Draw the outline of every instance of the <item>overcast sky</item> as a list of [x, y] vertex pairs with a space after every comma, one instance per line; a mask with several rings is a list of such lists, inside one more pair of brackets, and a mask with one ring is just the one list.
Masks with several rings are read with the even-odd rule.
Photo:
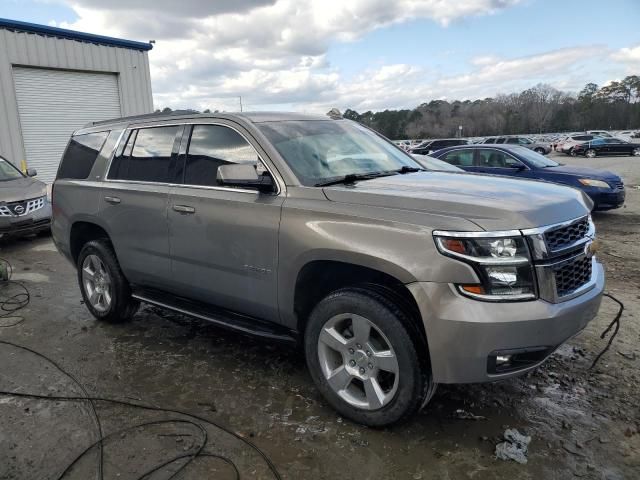
[[157, 40], [153, 50], [149, 52], [155, 107], [238, 110], [238, 96], [242, 96], [245, 110], [291, 110], [324, 113], [331, 107], [361, 111], [412, 107], [433, 99], [472, 99], [518, 91], [544, 81], [562, 90], [578, 91], [588, 82], [603, 84], [630, 74], [640, 74], [640, 0], [422, 0], [0, 0], [0, 17], [45, 24], [142, 41]]

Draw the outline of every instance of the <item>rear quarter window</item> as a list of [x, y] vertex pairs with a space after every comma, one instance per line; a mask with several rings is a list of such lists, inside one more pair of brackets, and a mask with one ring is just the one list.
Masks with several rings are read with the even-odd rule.
[[57, 177], [59, 179], [87, 179], [98, 156], [110, 132], [106, 131], [104, 132], [92, 133], [73, 136], [63, 156]]

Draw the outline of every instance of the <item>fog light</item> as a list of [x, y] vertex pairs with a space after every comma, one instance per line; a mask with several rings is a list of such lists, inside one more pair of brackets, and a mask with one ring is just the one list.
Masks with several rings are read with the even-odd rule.
[[502, 366], [506, 364], [510, 363], [511, 359], [511, 355], [500, 355], [496, 356], [496, 366]]

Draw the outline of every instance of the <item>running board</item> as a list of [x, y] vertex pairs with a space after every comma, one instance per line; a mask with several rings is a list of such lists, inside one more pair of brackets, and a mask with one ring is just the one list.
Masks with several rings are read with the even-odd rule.
[[164, 308], [193, 317], [211, 322], [224, 328], [251, 335], [275, 341], [289, 343], [297, 343], [297, 337], [295, 332], [283, 326], [264, 320], [234, 312], [201, 302], [191, 300], [164, 292], [146, 289], [138, 289], [134, 287], [132, 297], [140, 301]]

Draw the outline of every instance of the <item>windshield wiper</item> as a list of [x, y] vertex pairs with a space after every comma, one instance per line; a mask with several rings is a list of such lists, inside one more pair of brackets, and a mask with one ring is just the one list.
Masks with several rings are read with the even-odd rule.
[[393, 170], [395, 171], [386, 171], [374, 172], [362, 174], [348, 174], [343, 176], [337, 177], [332, 178], [322, 182], [317, 183], [313, 186], [321, 187], [339, 184], [352, 184], [358, 181], [367, 180], [380, 177], [387, 176], [395, 175], [400, 172]]
[[425, 171], [425, 169], [417, 167], [415, 167], [405, 166], [407, 165], [403, 166], [399, 169], [395, 170], [395, 172], [402, 174], [418, 172], [423, 171]]

